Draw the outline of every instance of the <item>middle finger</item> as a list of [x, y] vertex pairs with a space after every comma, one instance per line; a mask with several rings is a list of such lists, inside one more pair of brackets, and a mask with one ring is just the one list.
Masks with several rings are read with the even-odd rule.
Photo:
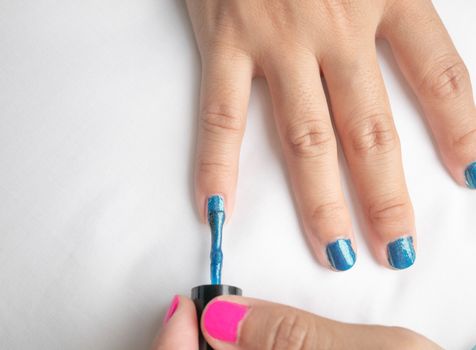
[[294, 57], [270, 59], [264, 69], [269, 85], [274, 107], [276, 121], [282, 141], [284, 153], [287, 161], [292, 184], [306, 233], [318, 260], [322, 263], [340, 271], [349, 269], [356, 263], [350, 218], [340, 184], [336, 142], [316, 59], [312, 52], [296, 54]]

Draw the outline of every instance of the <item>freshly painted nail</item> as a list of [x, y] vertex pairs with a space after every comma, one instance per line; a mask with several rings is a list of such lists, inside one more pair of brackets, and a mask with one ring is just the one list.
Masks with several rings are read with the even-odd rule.
[[392, 242], [387, 245], [387, 252], [389, 264], [393, 267], [397, 269], [405, 269], [409, 267], [414, 263], [416, 256], [413, 244], [413, 239], [410, 235], [406, 237], [402, 237]]
[[466, 184], [468, 188], [472, 189], [476, 189], [476, 162], [473, 162], [466, 168], [465, 172]]
[[224, 200], [222, 196], [218, 195], [213, 195], [208, 198], [207, 207], [208, 211], [208, 215], [215, 212], [224, 212]]
[[336, 270], [341, 271], [345, 271], [351, 268], [355, 264], [356, 256], [354, 251], [352, 247], [350, 239], [339, 239], [329, 244], [328, 243], [326, 250], [328, 259], [332, 267]]
[[207, 205], [208, 209], [208, 221], [210, 226], [211, 234], [210, 268], [210, 276], [211, 284], [221, 284], [221, 279], [223, 259], [223, 253], [221, 247], [222, 243], [223, 227], [225, 220], [224, 198], [218, 195], [214, 195], [210, 197], [209, 196]]
[[215, 339], [226, 342], [235, 343], [237, 342], [239, 324], [245, 316], [248, 310], [247, 306], [230, 302], [217, 300], [208, 305], [203, 316], [204, 326], [208, 334]]
[[179, 305], [179, 297], [176, 295], [173, 299], [165, 316], [163, 323], [165, 325], [172, 317], [176, 311]]

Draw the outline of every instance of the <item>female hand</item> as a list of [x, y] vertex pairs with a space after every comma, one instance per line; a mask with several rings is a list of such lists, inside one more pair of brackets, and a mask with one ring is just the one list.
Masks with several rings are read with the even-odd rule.
[[[420, 350], [441, 349], [438, 345], [411, 331], [402, 328], [349, 324], [337, 322], [286, 306], [248, 298], [226, 296], [212, 300], [204, 310], [201, 321], [201, 329], [208, 343], [216, 350], [269, 350], [273, 349], [298, 350], [306, 350], [363, 349], [368, 350], [377, 349]], [[154, 345], [153, 350], [198, 350], [198, 331], [194, 303], [186, 297], [176, 296], [173, 301], [164, 321], [164, 325]]]
[[335, 135], [322, 84], [321, 71], [328, 86], [333, 119], [365, 218], [373, 252], [380, 263], [398, 269], [408, 268], [414, 263], [416, 238], [413, 211], [403, 173], [399, 141], [376, 56], [375, 38], [380, 37], [389, 42], [400, 67], [421, 103], [445, 164], [453, 177], [461, 185], [476, 186], [476, 114], [468, 72], [453, 45], [430, 0], [306, 0], [298, 1], [276, 0], [187, 0], [188, 6], [202, 60], [201, 108], [196, 173], [196, 196], [202, 217], [206, 217], [204, 204], [210, 195], [219, 194], [224, 196], [228, 217], [232, 211], [235, 196], [240, 148], [252, 78], [259, 76], [266, 77], [272, 97], [275, 118], [298, 207], [308, 239], [317, 258], [321, 263], [336, 270], [347, 270], [354, 265], [356, 248], [351, 227], [351, 221], [341, 188]]

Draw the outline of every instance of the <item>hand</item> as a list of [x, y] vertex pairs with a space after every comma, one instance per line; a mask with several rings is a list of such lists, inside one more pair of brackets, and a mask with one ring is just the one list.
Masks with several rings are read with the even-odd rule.
[[[240, 297], [229, 296], [216, 299], [209, 303], [202, 315], [201, 326], [204, 335], [208, 343], [216, 350], [267, 350], [276, 349], [291, 350], [295, 349], [304, 350], [363, 349], [367, 350], [378, 349], [419, 350], [442, 349], [436, 344], [413, 332], [402, 328], [349, 324], [337, 322], [289, 307], [258, 300]], [[198, 350], [198, 336], [197, 323], [194, 304], [191, 300], [185, 297], [175, 297], [165, 319], [164, 325], [154, 345], [153, 350]]]
[[416, 238], [413, 211], [403, 173], [399, 141], [376, 56], [375, 37], [384, 38], [389, 42], [400, 67], [420, 101], [441, 153], [441, 158], [458, 184], [476, 187], [476, 128], [476, 114], [468, 72], [453, 45], [430, 0], [306, 0], [298, 1], [276, 0], [187, 0], [188, 6], [202, 60], [201, 108], [196, 173], [196, 196], [199, 208], [205, 208], [206, 197], [219, 193], [225, 198], [227, 215], [231, 214], [234, 202], [240, 149], [252, 79], [257, 76], [266, 78], [272, 98], [275, 118], [298, 207], [309, 242], [318, 260], [336, 270], [347, 270], [354, 265], [356, 247], [349, 214], [341, 188], [335, 137], [321, 79], [321, 71], [327, 83], [336, 131], [340, 139], [362, 209], [373, 252], [380, 263], [398, 269], [407, 268], [414, 263]]

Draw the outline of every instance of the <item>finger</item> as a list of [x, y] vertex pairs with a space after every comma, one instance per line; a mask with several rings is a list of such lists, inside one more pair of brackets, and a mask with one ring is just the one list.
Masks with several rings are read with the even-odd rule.
[[407, 330], [399, 328], [345, 324], [324, 318], [296, 309], [286, 306], [253, 299], [238, 297], [221, 297], [209, 303], [202, 316], [201, 325], [204, 336], [213, 349], [220, 350], [249, 350], [298, 349], [304, 350], [335, 349], [441, 349], [428, 340]]
[[[380, 262], [397, 269], [403, 269], [412, 265], [415, 259], [414, 242], [415, 232], [413, 212], [404, 177], [398, 136], [393, 121], [383, 82], [378, 65], [373, 38], [364, 50], [351, 55], [340, 52], [324, 57], [322, 63], [323, 69], [330, 92], [331, 102], [336, 126], [364, 214], [369, 232], [369, 236], [375, 255]], [[346, 57], [353, 57], [352, 62]]]
[[354, 244], [349, 214], [341, 188], [337, 156], [336, 142], [315, 56], [311, 54], [301, 54], [294, 57], [281, 58], [277, 61], [271, 58], [265, 70], [273, 102], [275, 116], [296, 200], [307, 236], [318, 260], [323, 264], [337, 270], [348, 270], [355, 264]]
[[201, 106], [196, 167], [196, 197], [202, 219], [206, 220], [206, 202], [209, 197], [216, 194], [221, 195], [224, 199], [228, 218], [231, 213], [234, 201], [237, 179], [240, 147], [245, 127], [245, 119], [249, 97], [253, 71], [252, 62], [248, 56], [230, 49], [220, 49], [215, 52], [204, 55], [202, 66]]
[[191, 300], [182, 296], [175, 296], [172, 301], [166, 314], [163, 323], [163, 327], [154, 343], [153, 349], [158, 350], [191, 350], [198, 349], [198, 331], [195, 307]]
[[423, 1], [405, 2], [405, 6], [393, 6], [391, 11], [387, 15], [382, 26], [382, 32], [389, 42], [401, 69], [418, 97], [438, 145], [443, 160], [449, 171], [458, 183], [476, 189], [476, 112], [469, 75], [431, 1]]

